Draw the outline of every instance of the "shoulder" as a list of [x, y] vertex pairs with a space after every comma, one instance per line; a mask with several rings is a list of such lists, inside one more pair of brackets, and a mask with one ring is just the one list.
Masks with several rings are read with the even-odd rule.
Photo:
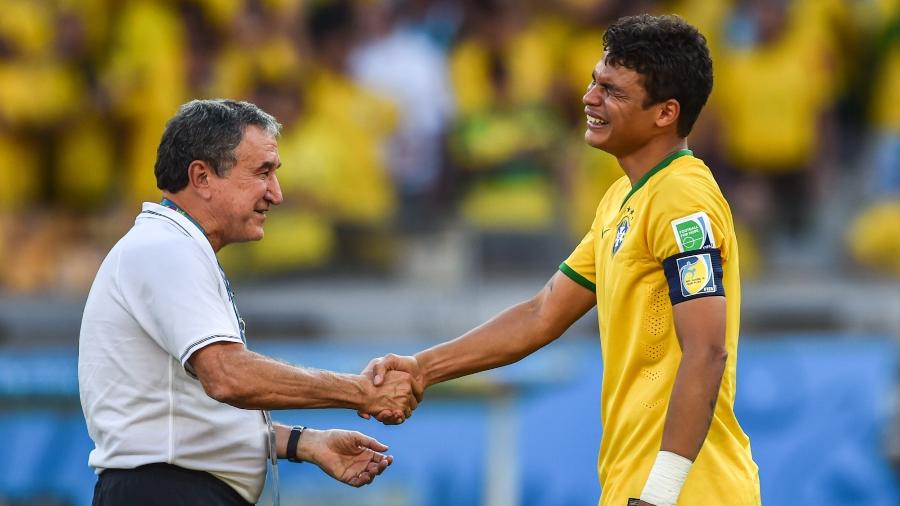
[[172, 224], [159, 220], [140, 220], [116, 246], [120, 274], [144, 277], [163, 276], [168, 278], [186, 273], [209, 270], [211, 263], [196, 240], [176, 229]]
[[673, 166], [662, 172], [652, 186], [650, 196], [654, 203], [654, 208], [662, 213], [669, 209], [678, 212], [690, 209], [704, 210], [711, 213], [730, 215], [730, 210], [724, 197], [709, 168], [699, 159], [692, 157], [684, 157], [673, 162]]
[[624, 175], [618, 179], [608, 188], [601, 201], [598, 207], [598, 210], [608, 206], [614, 206], [617, 210], [624, 199], [631, 189], [632, 186], [630, 180], [627, 176]]
[[731, 211], [709, 168], [700, 160], [693, 157], [685, 157], [678, 164], [661, 174], [651, 190], [650, 227], [660, 258], [665, 258], [674, 253], [709, 248], [723, 248], [723, 257], [730, 255], [730, 247], [725, 247], [734, 236]]
[[631, 186], [630, 179], [625, 175], [623, 175], [613, 183], [609, 188], [606, 193], [604, 198], [615, 196], [620, 194], [624, 197], [625, 194], [630, 190]]

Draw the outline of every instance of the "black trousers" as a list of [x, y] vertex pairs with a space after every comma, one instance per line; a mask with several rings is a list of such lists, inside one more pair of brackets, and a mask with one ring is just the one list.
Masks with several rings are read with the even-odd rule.
[[186, 469], [168, 464], [159, 463], [146, 465], [131, 469], [108, 469], [99, 475], [94, 491], [92, 506], [246, 506], [250, 504], [226, 483], [206, 472]]

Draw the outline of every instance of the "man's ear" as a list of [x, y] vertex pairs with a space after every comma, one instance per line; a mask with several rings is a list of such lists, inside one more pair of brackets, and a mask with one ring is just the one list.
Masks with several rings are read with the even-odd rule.
[[657, 103], [658, 112], [656, 120], [656, 125], [661, 128], [665, 128], [674, 125], [677, 127], [677, 122], [680, 115], [680, 105], [678, 101], [674, 99], [669, 99], [658, 104]]
[[193, 160], [188, 167], [188, 186], [202, 198], [205, 200], [210, 198], [212, 194], [211, 192], [210, 183], [211, 178], [214, 177], [213, 169], [207, 162], [199, 160]]

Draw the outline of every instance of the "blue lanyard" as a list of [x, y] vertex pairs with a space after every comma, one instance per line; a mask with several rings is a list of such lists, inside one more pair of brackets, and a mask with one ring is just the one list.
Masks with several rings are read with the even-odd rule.
[[[240, 337], [246, 345], [245, 324], [236, 305], [236, 297], [230, 281], [221, 265], [217, 260], [218, 269], [226, 287], [228, 296], [239, 325]], [[205, 231], [201, 225], [190, 214], [168, 198], [163, 197], [159, 204], [177, 212], [186, 218], [198, 228], [205, 237], [206, 235]]]

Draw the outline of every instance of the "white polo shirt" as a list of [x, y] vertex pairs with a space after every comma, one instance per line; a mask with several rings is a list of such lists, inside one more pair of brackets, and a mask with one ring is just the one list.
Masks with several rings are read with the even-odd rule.
[[188, 357], [203, 347], [216, 342], [242, 342], [238, 319], [212, 247], [199, 228], [182, 214], [158, 204], [145, 203], [131, 230], [114, 246], [101, 265], [87, 299], [80, 332], [78, 374], [82, 408], [95, 449], [90, 453], [89, 464], [99, 473], [108, 468], [131, 468], [150, 463], [168, 463], [190, 469], [207, 471], [229, 484], [251, 503], [256, 503], [265, 481], [267, 448], [266, 425], [260, 412], [240, 409], [214, 400], [205, 393], [199, 380], [188, 372]]

